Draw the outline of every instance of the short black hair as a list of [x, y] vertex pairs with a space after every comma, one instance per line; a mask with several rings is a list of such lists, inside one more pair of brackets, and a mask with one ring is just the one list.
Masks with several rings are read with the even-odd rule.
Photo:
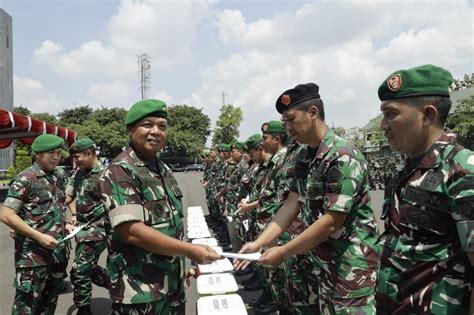
[[287, 133], [271, 133], [272, 138], [275, 138], [277, 135], [280, 139], [280, 143], [284, 146], [286, 145], [288, 141], [288, 137]]
[[415, 107], [420, 108], [426, 105], [433, 105], [437, 109], [438, 113], [438, 123], [442, 126], [444, 126], [448, 116], [450, 110], [452, 105], [452, 101], [449, 97], [439, 96], [423, 96], [419, 97], [415, 97], [400, 99], [400, 102], [403, 102]]
[[325, 119], [324, 108], [324, 104], [321, 98], [314, 98], [302, 102], [299, 104], [293, 106], [292, 108], [302, 111], [307, 111], [311, 106], [315, 106], [318, 110], [319, 114], [319, 116], [323, 122]]

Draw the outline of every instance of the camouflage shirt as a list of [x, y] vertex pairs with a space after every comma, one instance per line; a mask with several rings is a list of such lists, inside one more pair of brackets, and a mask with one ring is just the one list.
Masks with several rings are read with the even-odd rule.
[[[14, 180], [10, 186], [4, 205], [15, 210], [20, 218], [29, 226], [42, 233], [50, 235], [59, 241], [66, 235], [65, 225], [66, 225], [65, 189], [66, 175], [63, 169], [59, 167], [50, 172], [44, 172], [36, 162], [33, 165], [20, 173]], [[16, 232], [15, 241], [15, 265], [17, 268], [22, 267], [33, 267], [47, 265], [67, 261], [69, 254], [70, 241], [61, 242], [53, 251], [43, 247], [36, 241], [20, 234]]]
[[456, 143], [454, 134], [447, 132], [423, 156], [420, 163], [410, 170], [408, 166], [391, 180], [386, 190], [386, 196], [383, 215], [387, 236], [384, 240], [385, 247], [391, 249], [392, 254], [389, 260], [396, 264], [398, 260], [409, 261], [414, 265], [424, 261], [437, 261], [460, 260], [464, 266], [456, 269], [460, 270], [466, 268], [467, 259], [460, 259], [465, 256], [464, 252], [474, 252], [474, 155], [472, 151], [465, 149]]
[[76, 199], [77, 217], [77, 221], [79, 225], [87, 225], [87, 227], [81, 230], [76, 236], [76, 241], [93, 241], [104, 240], [106, 237], [106, 226], [108, 225], [104, 206], [101, 201], [99, 182], [100, 172], [105, 168], [99, 160], [98, 163], [90, 170], [86, 170], [78, 169], [66, 187], [66, 194]]
[[261, 188], [258, 201], [259, 203], [257, 210], [257, 225], [261, 231], [266, 227], [266, 225], [276, 213], [283, 203], [285, 199], [280, 199], [278, 194], [280, 189], [286, 189], [287, 186], [283, 185], [285, 181], [285, 174], [281, 170], [282, 163], [288, 149], [285, 147], [281, 149], [270, 158], [269, 169]]
[[228, 187], [226, 195], [227, 202], [231, 203], [231, 207], [234, 211], [237, 210], [237, 206], [241, 199], [246, 197], [246, 192], [243, 188], [241, 184], [241, 180], [248, 168], [248, 164], [243, 160], [239, 161], [229, 174], [229, 178], [227, 187]]
[[[182, 205], [181, 201], [182, 193], [170, 169], [156, 157], [155, 163], [146, 164], [130, 146], [127, 150], [118, 155], [102, 174], [99, 181], [102, 199], [109, 217], [112, 229], [124, 222], [140, 221], [166, 235], [183, 241]], [[184, 258], [164, 256], [148, 252], [124, 242], [116, 232], [112, 231], [108, 237], [109, 243], [109, 254], [107, 264], [111, 285], [109, 289], [111, 297], [113, 303], [132, 304], [148, 303], [172, 295], [181, 288], [184, 280]]]
[[376, 223], [370, 204], [366, 162], [361, 152], [351, 146], [344, 140], [328, 130], [317, 149], [307, 148], [307, 158], [310, 162], [305, 185], [301, 185], [300, 198], [306, 203], [304, 219], [307, 226], [311, 225], [322, 215], [329, 211], [341, 212], [346, 213], [347, 217], [342, 227], [313, 249], [313, 253], [317, 264], [316, 268], [323, 271], [319, 280], [323, 291], [332, 296], [339, 298], [355, 298], [369, 295], [374, 293], [376, 282], [376, 268], [378, 264], [378, 257]]

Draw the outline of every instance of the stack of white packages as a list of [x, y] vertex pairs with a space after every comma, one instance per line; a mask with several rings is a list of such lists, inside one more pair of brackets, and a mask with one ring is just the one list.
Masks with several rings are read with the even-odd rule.
[[[247, 314], [245, 305], [241, 297], [237, 294], [238, 288], [237, 282], [232, 274], [233, 266], [228, 258], [224, 258], [209, 264], [198, 265], [198, 270], [200, 275], [197, 279], [197, 286], [198, 294], [201, 295], [197, 303], [198, 314], [202, 315], [225, 314], [234, 314], [239, 315]], [[222, 253], [222, 248], [218, 246], [217, 240], [211, 236], [201, 207], [188, 207], [187, 228], [187, 233], [188, 239], [191, 239], [193, 244], [201, 244], [211, 246], [218, 254]]]
[[205, 238], [211, 236], [208, 226], [205, 220], [204, 214], [202, 208], [198, 206], [188, 207], [187, 220], [187, 238], [190, 239]]

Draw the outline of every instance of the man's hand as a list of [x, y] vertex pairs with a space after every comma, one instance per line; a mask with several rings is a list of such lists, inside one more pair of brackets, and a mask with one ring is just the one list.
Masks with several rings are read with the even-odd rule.
[[[262, 248], [258, 243], [254, 241], [255, 242], [250, 242], [245, 244], [238, 253], [251, 253], [260, 252]], [[239, 270], [243, 270], [247, 268], [247, 266], [251, 264], [251, 261], [247, 260], [234, 259], [233, 265], [235, 270], [237, 271]]]
[[38, 238], [36, 240], [39, 242], [41, 246], [50, 250], [52, 250], [56, 248], [58, 244], [58, 241], [53, 237], [47, 234], [40, 234]]
[[72, 233], [72, 232], [75, 228], [75, 226], [71, 224], [66, 224], [66, 225], [65, 227], [68, 234]]
[[286, 260], [288, 259], [286, 251], [284, 247], [285, 246], [277, 246], [271, 248], [264, 252], [258, 261], [260, 263], [264, 265], [268, 265], [277, 266], [281, 264]]
[[194, 261], [198, 264], [207, 264], [219, 259], [221, 259], [221, 256], [210, 247], [206, 245], [194, 244], [191, 252], [189, 258]]

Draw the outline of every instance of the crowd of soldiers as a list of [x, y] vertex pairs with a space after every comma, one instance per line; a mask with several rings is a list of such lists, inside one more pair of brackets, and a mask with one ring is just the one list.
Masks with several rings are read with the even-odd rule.
[[391, 175], [398, 172], [402, 170], [404, 166], [404, 157], [400, 154], [392, 154], [388, 156], [378, 157], [367, 156], [369, 184], [370, 190], [384, 190], [386, 181], [391, 178]]
[[[379, 235], [369, 195], [369, 164], [362, 153], [327, 127], [319, 86], [313, 83], [301, 84], [282, 93], [274, 104], [283, 119], [264, 122], [260, 131], [242, 142], [224, 144], [209, 154], [203, 180], [210, 214], [207, 219], [224, 249], [242, 253], [262, 252], [257, 262], [234, 259], [236, 273], [253, 273], [245, 285], [246, 290], [263, 289], [260, 297], [250, 303], [256, 313], [307, 314], [472, 314], [474, 310], [473, 280], [474, 248], [474, 154], [456, 143], [455, 136], [443, 127], [450, 108], [449, 87], [453, 79], [447, 70], [429, 64], [392, 73], [381, 84], [378, 90], [383, 118], [381, 125], [391, 149], [407, 156], [404, 166], [385, 181], [385, 199], [382, 212], [386, 230]], [[106, 287], [112, 301], [111, 314], [183, 314], [185, 310], [185, 256], [198, 264], [210, 263], [222, 257], [209, 246], [192, 244], [184, 240], [182, 193], [171, 171], [160, 159], [159, 151], [167, 144], [168, 128], [166, 104], [159, 100], [142, 100], [131, 107], [125, 119], [129, 141], [128, 147], [105, 167], [99, 161], [94, 142], [86, 138], [80, 139], [69, 149], [80, 169], [69, 179], [58, 165], [64, 141], [50, 134], [37, 137], [31, 146], [36, 163], [19, 174], [10, 187], [0, 215], [0, 220], [15, 231], [15, 295], [12, 314], [54, 314], [66, 271], [72, 235], [76, 236], [76, 251], [71, 275], [78, 314], [90, 314], [91, 283]], [[108, 253], [106, 269], [97, 265], [98, 257], [107, 247]], [[73, 215], [67, 222], [66, 207]]]

